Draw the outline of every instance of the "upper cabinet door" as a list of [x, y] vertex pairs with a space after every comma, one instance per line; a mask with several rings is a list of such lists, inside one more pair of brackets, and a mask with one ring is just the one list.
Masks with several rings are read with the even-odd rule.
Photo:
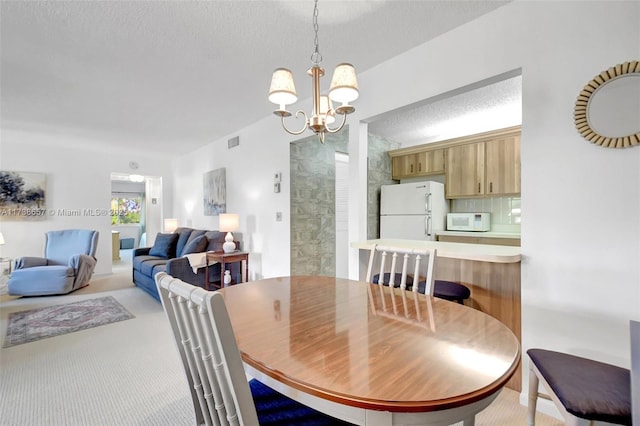
[[447, 148], [446, 155], [446, 171], [445, 180], [446, 198], [462, 198], [479, 196], [485, 194], [484, 181], [485, 159], [485, 147], [484, 143], [471, 143]]
[[426, 176], [445, 173], [444, 155], [445, 149], [436, 149], [434, 150], [429, 150], [416, 153], [397, 156], [392, 158], [392, 175], [393, 179], [401, 179], [422, 176]]
[[485, 142], [486, 160], [486, 186], [485, 190], [487, 195], [498, 195], [519, 194], [521, 190], [520, 136], [512, 136]]

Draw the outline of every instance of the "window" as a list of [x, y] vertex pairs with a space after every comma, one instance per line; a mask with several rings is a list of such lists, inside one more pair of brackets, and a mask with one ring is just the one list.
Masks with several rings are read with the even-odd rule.
[[111, 219], [112, 225], [129, 224], [139, 224], [141, 221], [141, 217], [143, 201], [142, 194], [112, 194], [111, 203]]

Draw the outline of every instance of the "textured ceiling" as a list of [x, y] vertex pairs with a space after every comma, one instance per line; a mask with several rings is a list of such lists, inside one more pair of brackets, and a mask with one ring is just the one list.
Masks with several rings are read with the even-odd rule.
[[368, 128], [370, 132], [408, 146], [455, 138], [518, 125], [522, 123], [522, 75], [507, 75], [495, 82], [480, 82], [472, 87], [458, 89], [456, 93], [444, 94], [433, 100], [426, 100], [415, 105], [405, 107], [398, 111], [392, 111], [370, 122]]
[[[8, 1], [0, 1], [0, 92], [2, 129], [63, 134], [71, 139], [173, 153], [177, 143], [185, 150], [191, 150], [232, 133], [269, 115], [274, 107], [265, 97], [273, 68], [284, 66], [293, 69], [300, 100], [310, 96], [310, 81], [305, 73], [313, 47], [312, 1]], [[499, 7], [509, 1], [418, 1], [414, 0], [360, 1], [326, 1], [319, 2], [320, 50], [324, 57], [322, 65], [330, 71], [338, 62], [349, 61], [360, 72]]]

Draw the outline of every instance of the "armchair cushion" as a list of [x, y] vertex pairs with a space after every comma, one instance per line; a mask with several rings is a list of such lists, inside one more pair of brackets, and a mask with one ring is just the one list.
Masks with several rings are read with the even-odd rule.
[[165, 259], [174, 258], [176, 255], [176, 248], [179, 236], [179, 234], [175, 233], [168, 234], [158, 233], [155, 240], [154, 246], [149, 250], [149, 255], [161, 257]]
[[184, 247], [182, 251], [182, 256], [193, 253], [199, 253], [204, 251], [208, 244], [208, 240], [206, 239], [205, 235], [201, 235], [188, 242]]

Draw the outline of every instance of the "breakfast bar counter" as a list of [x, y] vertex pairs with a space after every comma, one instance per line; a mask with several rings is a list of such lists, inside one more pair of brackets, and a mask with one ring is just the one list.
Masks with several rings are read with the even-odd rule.
[[392, 246], [406, 248], [436, 248], [438, 257], [496, 263], [516, 263], [520, 262], [520, 247], [492, 245], [457, 243], [433, 241], [390, 239], [376, 239], [359, 242], [355, 242], [350, 245], [354, 248], [368, 250], [375, 244], [387, 246]]
[[[459, 282], [467, 286], [472, 294], [465, 304], [493, 316], [509, 327], [521, 342], [521, 304], [520, 247], [417, 240], [375, 239], [351, 243], [351, 247], [359, 250], [359, 279], [364, 281], [370, 250], [374, 244], [407, 248], [417, 248], [424, 247], [437, 249], [437, 258], [435, 264], [435, 279]], [[520, 366], [506, 387], [520, 391], [522, 380]]]

